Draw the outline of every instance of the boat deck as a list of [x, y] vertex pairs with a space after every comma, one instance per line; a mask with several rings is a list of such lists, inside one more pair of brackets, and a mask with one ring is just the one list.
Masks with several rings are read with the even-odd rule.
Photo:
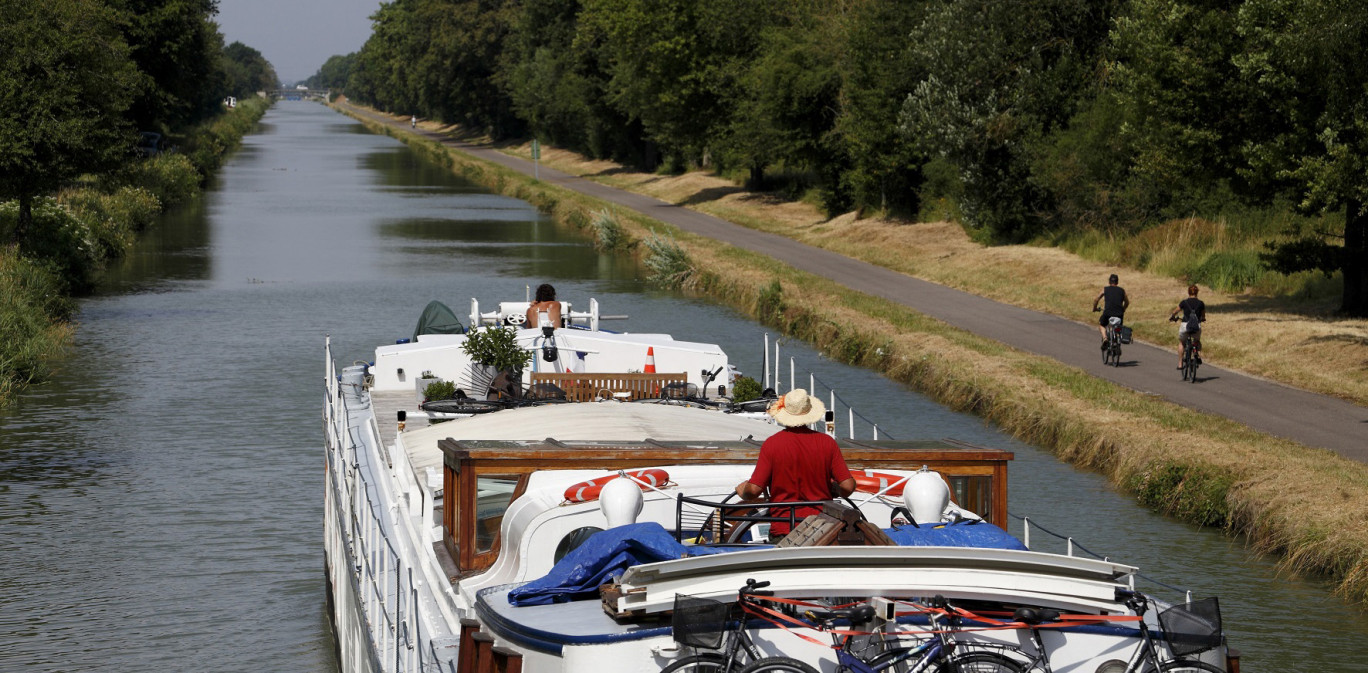
[[419, 409], [419, 404], [413, 391], [381, 391], [371, 390], [371, 397], [380, 436], [384, 446], [393, 446], [397, 433], [397, 411], [402, 410], [407, 411], [406, 432], [428, 427], [429, 423], [426, 413]]

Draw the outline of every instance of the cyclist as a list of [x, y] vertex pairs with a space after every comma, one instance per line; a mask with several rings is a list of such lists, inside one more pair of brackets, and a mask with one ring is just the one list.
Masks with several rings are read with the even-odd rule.
[[[1118, 285], [1119, 279], [1116, 274], [1111, 274], [1109, 278], [1109, 284], [1103, 288], [1094, 301], [1093, 311], [1102, 310], [1102, 315], [1099, 322], [1099, 329], [1102, 339], [1101, 349], [1106, 351], [1107, 343], [1106, 327], [1110, 318], [1114, 316], [1124, 320], [1124, 313], [1129, 304], [1128, 294]], [[1102, 307], [1098, 309], [1101, 302]]]
[[1182, 317], [1179, 328], [1179, 355], [1180, 359], [1178, 369], [1182, 369], [1182, 357], [1183, 349], [1189, 338], [1193, 341], [1197, 364], [1201, 364], [1201, 344], [1200, 340], [1201, 328], [1200, 323], [1205, 322], [1205, 304], [1197, 298], [1198, 288], [1195, 284], [1188, 287], [1188, 297], [1182, 301], [1178, 305], [1171, 313], [1169, 320], [1177, 320], [1181, 311]]
[[412, 116], [411, 117], [411, 127], [416, 129], [416, 115]]

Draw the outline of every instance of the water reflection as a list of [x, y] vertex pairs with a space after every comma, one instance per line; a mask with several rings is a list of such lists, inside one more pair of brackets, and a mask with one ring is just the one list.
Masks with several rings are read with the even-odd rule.
[[[759, 377], [766, 329], [713, 303], [649, 289], [632, 260], [598, 253], [585, 238], [552, 225], [526, 203], [482, 193], [387, 138], [312, 103], [280, 103], [200, 202], [171, 213], [107, 279], [103, 293], [82, 303], [74, 351], [53, 383], [33, 390], [18, 409], [0, 413], [0, 555], [8, 572], [0, 576], [0, 671], [124, 671], [151, 668], [183, 669], [189, 651], [197, 671], [331, 671], [335, 665], [319, 564], [322, 485], [319, 427], [323, 336], [331, 333], [340, 363], [372, 359], [374, 346], [408, 336], [425, 303], [438, 298], [462, 314], [474, 296], [484, 304], [524, 298], [528, 286], [547, 281], [580, 309], [596, 296], [606, 313], [631, 315], [621, 328], [669, 331], [681, 339], [722, 343], [746, 373]], [[780, 345], [785, 379], [790, 355], [819, 381], [880, 426], [883, 437], [949, 437], [1015, 451], [1009, 508], [1170, 584], [1222, 597], [1231, 638], [1246, 654], [1246, 670], [1362, 671], [1350, 654], [1368, 643], [1368, 620], [1314, 582], [1287, 577], [1218, 532], [1197, 530], [1145, 511], [1110, 489], [1100, 475], [1078, 471], [970, 416], [951, 412], [875, 374], [834, 363], [801, 343]]]

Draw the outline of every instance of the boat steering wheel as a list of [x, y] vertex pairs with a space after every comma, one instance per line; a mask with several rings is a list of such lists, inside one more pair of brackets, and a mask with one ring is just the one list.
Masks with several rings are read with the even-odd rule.
[[527, 320], [526, 315], [522, 313], [512, 313], [504, 317], [505, 323], [515, 326], [520, 326], [525, 324]]

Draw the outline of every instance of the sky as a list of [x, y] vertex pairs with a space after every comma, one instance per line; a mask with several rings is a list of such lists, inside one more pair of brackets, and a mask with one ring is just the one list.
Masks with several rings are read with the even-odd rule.
[[237, 41], [256, 49], [272, 64], [283, 83], [289, 85], [312, 76], [329, 57], [359, 50], [371, 32], [369, 16], [380, 7], [380, 0], [219, 0], [219, 12], [216, 18], [227, 45]]

